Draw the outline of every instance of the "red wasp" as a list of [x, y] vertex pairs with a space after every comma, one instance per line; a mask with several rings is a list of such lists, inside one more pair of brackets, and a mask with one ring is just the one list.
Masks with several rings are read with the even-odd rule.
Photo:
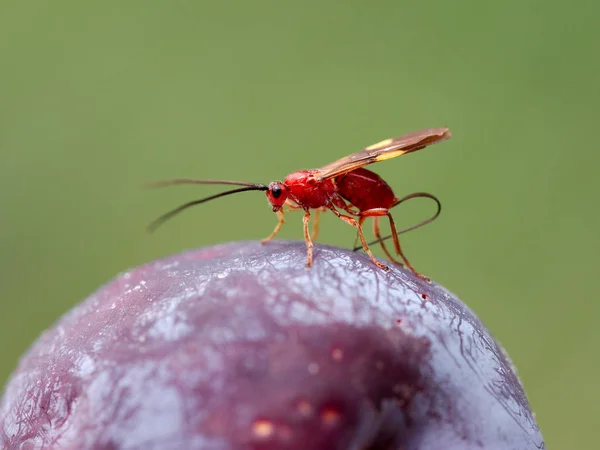
[[[402, 198], [397, 198], [388, 184], [380, 176], [362, 167], [373, 163], [389, 159], [422, 149], [450, 138], [451, 134], [448, 128], [430, 128], [382, 141], [318, 169], [302, 170], [289, 174], [284, 181], [272, 181], [269, 185], [224, 180], [175, 179], [156, 183], [152, 186], [164, 186], [178, 184], [214, 184], [243, 186], [184, 204], [160, 217], [150, 224], [149, 229], [152, 230], [184, 209], [221, 197], [240, 192], [257, 190], [265, 192], [268, 200], [279, 220], [273, 231], [262, 243], [266, 243], [275, 237], [284, 223], [284, 212], [300, 209], [304, 210], [303, 222], [304, 236], [307, 248], [307, 266], [311, 267], [313, 258], [313, 243], [318, 233], [318, 217], [320, 212], [330, 210], [334, 215], [355, 228], [364, 250], [378, 267], [388, 271], [388, 267], [376, 260], [369, 248], [373, 243], [380, 243], [387, 256], [393, 261], [400, 264], [387, 250], [383, 241], [391, 237], [396, 252], [411, 271], [421, 278], [425, 278], [416, 271], [402, 252], [397, 234], [416, 228], [432, 221], [440, 212], [440, 203], [433, 195], [424, 193], [414, 193]], [[438, 204], [438, 211], [433, 217], [407, 229], [398, 232], [389, 210], [406, 200], [416, 197], [425, 197], [433, 199]], [[377, 240], [367, 245], [361, 226], [368, 217], [374, 217], [373, 230]], [[382, 238], [380, 233], [379, 218], [387, 215], [392, 233], [389, 237]], [[315, 218], [311, 237], [309, 230], [310, 209], [315, 209]]]

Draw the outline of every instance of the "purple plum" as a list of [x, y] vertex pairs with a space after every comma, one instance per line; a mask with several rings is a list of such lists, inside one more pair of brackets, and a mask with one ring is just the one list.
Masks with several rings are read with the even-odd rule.
[[317, 244], [313, 268], [306, 269], [304, 242], [273, 241], [265, 246], [255, 242], [233, 243], [190, 251], [149, 263], [121, 274], [65, 315], [26, 352], [9, 381], [0, 404], [0, 449], [121, 449], [294, 450], [541, 449], [546, 448], [521, 384], [508, 357], [475, 315], [454, 295], [437, 284], [425, 282], [403, 268], [393, 267], [388, 273], [379, 269], [363, 254]]

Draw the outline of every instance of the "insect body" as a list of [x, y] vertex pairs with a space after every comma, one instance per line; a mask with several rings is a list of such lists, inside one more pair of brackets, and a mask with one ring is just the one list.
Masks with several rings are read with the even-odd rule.
[[[289, 174], [283, 181], [273, 181], [268, 185], [222, 180], [210, 180], [176, 179], [153, 184], [159, 186], [178, 184], [223, 184], [243, 186], [239, 188], [187, 203], [160, 217], [149, 226], [153, 229], [177, 213], [189, 207], [223, 196], [244, 191], [257, 190], [265, 191], [268, 201], [279, 220], [273, 232], [261, 242], [266, 243], [275, 237], [284, 223], [284, 212], [300, 209], [304, 211], [303, 222], [304, 236], [307, 248], [307, 266], [311, 267], [313, 259], [313, 241], [318, 233], [318, 216], [320, 212], [329, 210], [336, 216], [348, 224], [356, 228], [362, 247], [376, 265], [385, 270], [389, 268], [375, 259], [365, 239], [362, 228], [364, 222], [369, 216], [374, 218], [373, 226], [374, 234], [388, 257], [393, 261], [397, 262], [384, 246], [379, 227], [379, 218], [386, 216], [390, 224], [395, 251], [412, 272], [424, 279], [412, 266], [402, 252], [398, 238], [398, 233], [389, 210], [409, 198], [426, 197], [434, 199], [439, 204], [438, 200], [430, 194], [417, 193], [401, 198], [397, 198], [388, 184], [380, 177], [363, 166], [395, 157], [418, 150], [450, 138], [452, 133], [446, 128], [433, 128], [412, 133], [375, 144], [361, 151], [341, 159], [319, 169], [303, 170]], [[309, 228], [311, 210], [315, 210], [315, 219], [311, 235]], [[423, 221], [419, 226], [434, 219]]]

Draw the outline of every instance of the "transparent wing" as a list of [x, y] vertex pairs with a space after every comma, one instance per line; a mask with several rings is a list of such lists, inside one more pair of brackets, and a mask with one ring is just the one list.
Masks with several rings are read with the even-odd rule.
[[342, 158], [316, 170], [315, 175], [317, 181], [321, 181], [347, 173], [360, 167], [380, 161], [397, 157], [407, 153], [416, 151], [450, 138], [451, 134], [448, 128], [429, 128], [379, 142], [349, 156]]

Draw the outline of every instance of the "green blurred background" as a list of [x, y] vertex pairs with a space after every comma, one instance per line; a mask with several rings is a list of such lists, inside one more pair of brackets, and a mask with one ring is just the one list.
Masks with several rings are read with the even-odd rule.
[[[262, 182], [281, 178], [295, 170], [319, 166], [385, 138], [426, 127], [451, 126], [454, 138], [416, 154], [372, 166], [402, 195], [422, 190], [437, 194], [445, 205], [439, 221], [403, 237], [403, 246], [416, 267], [457, 294], [474, 309], [513, 357], [550, 448], [586, 448], [596, 441], [600, 369], [599, 303], [592, 284], [598, 266], [600, 170], [597, 146], [599, 57], [598, 3], [543, 1], [376, 1], [179, 1], [79, 2], [4, 2], [0, 3], [0, 383], [4, 383], [21, 353], [64, 312], [122, 270], [180, 250], [231, 240], [259, 239], [270, 233], [276, 221], [262, 193], [247, 193], [213, 202], [183, 215], [150, 237], [144, 228], [152, 218], [179, 203], [215, 192], [211, 187], [179, 187], [151, 192], [140, 187], [146, 181], [175, 177], [226, 178]], [[354, 230], [327, 214], [322, 223], [319, 242], [349, 247], [354, 239]], [[432, 205], [417, 200], [394, 213], [401, 226], [410, 224], [432, 211]], [[301, 214], [289, 217], [280, 237], [301, 239]]]

